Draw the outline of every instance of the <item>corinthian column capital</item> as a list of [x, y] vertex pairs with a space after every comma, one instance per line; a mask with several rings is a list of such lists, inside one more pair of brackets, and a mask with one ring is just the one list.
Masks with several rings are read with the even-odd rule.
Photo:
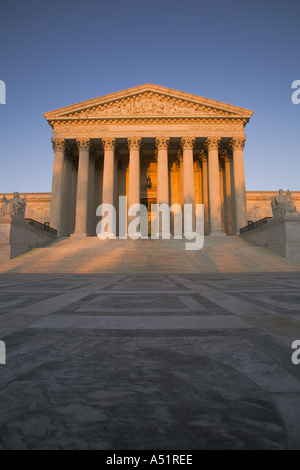
[[91, 140], [88, 138], [78, 138], [80, 139], [76, 139], [77, 147], [80, 150], [89, 150], [91, 145]]
[[205, 145], [207, 149], [212, 150], [218, 150], [221, 139], [221, 137], [217, 136], [211, 136], [213, 137], [208, 137], [205, 142]]
[[238, 149], [239, 149], [243, 150], [245, 145], [246, 139], [246, 137], [244, 136], [242, 137], [233, 137], [229, 143], [229, 145], [233, 150]]
[[61, 150], [65, 150], [66, 146], [66, 142], [65, 139], [61, 138], [52, 138], [51, 140], [53, 149], [54, 151]]
[[195, 141], [195, 137], [191, 136], [186, 136], [181, 138], [180, 144], [183, 150], [187, 150], [188, 149], [193, 150], [194, 145]]
[[114, 150], [116, 145], [116, 139], [114, 138], [102, 138], [102, 144], [104, 149], [107, 150]]
[[155, 144], [157, 149], [168, 149], [170, 141], [170, 139], [169, 137], [161, 136], [160, 137], [156, 137]]
[[128, 144], [128, 148], [131, 149], [139, 150], [141, 145], [142, 138], [140, 137], [128, 137], [127, 140]]

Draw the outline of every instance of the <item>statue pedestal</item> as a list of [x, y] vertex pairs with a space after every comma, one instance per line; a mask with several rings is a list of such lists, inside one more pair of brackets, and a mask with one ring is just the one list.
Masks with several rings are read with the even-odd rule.
[[292, 260], [300, 262], [300, 215], [298, 212], [288, 213], [288, 212], [284, 214], [276, 213], [274, 217], [265, 225], [255, 230], [246, 233], [240, 236], [260, 246], [264, 246], [270, 249], [279, 255]]
[[47, 244], [56, 238], [56, 236], [33, 227], [26, 221], [22, 215], [17, 213], [16, 217], [9, 214], [0, 214], [0, 262], [7, 261], [20, 255], [35, 247], [42, 246]]
[[276, 253], [286, 258], [296, 261], [300, 261], [300, 215], [297, 211], [293, 213], [287, 213], [275, 216], [266, 224], [266, 228], [268, 231], [268, 247]]

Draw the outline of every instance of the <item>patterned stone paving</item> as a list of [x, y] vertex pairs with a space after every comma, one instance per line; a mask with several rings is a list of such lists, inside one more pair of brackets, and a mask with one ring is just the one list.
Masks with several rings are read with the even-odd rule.
[[300, 449], [300, 367], [292, 363], [292, 342], [300, 339], [300, 273], [197, 274], [0, 274], [0, 337], [7, 346], [7, 365], [0, 365], [0, 449], [63, 449], [152, 450], [239, 449]]

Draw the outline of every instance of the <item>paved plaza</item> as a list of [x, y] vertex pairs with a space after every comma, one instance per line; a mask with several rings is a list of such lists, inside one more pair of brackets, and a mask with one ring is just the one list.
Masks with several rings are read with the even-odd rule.
[[6, 344], [7, 352], [6, 365], [0, 365], [0, 449], [48, 449], [165, 450], [222, 449], [300, 449], [300, 367], [292, 363], [292, 342], [300, 339], [300, 273], [238, 274], [72, 274], [14, 274], [0, 274], [0, 337]]

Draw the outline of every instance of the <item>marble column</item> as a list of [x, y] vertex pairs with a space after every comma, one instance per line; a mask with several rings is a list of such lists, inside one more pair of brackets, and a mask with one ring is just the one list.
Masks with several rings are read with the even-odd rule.
[[188, 136], [186, 137], [182, 137], [180, 143], [182, 148], [183, 154], [183, 198], [184, 204], [192, 204], [192, 219], [188, 223], [188, 227], [186, 227], [186, 221], [185, 212], [183, 209], [184, 219], [184, 233], [188, 234], [191, 229], [195, 231], [195, 201], [194, 178], [194, 171], [193, 150], [195, 139], [195, 137]]
[[[129, 176], [128, 205], [129, 207], [135, 204], [140, 204], [140, 155], [141, 137], [128, 137], [129, 157]], [[129, 220], [130, 223], [130, 217]]]
[[88, 235], [92, 236], [96, 236], [96, 218], [95, 195], [95, 156], [93, 151], [92, 155], [90, 151], [89, 168], [89, 194], [88, 199], [89, 203], [88, 206], [89, 210], [88, 211]]
[[177, 153], [177, 163], [179, 171], [178, 174], [178, 202], [182, 207], [184, 203], [184, 194], [183, 190], [184, 186], [183, 167], [183, 158], [182, 151], [180, 148]]
[[198, 194], [199, 194], [197, 203], [199, 204], [203, 204], [203, 178], [202, 167], [202, 163], [200, 159], [197, 164], [198, 182]]
[[222, 229], [221, 204], [220, 184], [219, 169], [219, 157], [218, 153], [219, 145], [221, 138], [219, 137], [210, 137], [206, 139], [206, 144], [208, 151], [208, 174], [209, 196], [209, 208], [210, 230], [210, 236], [216, 236], [225, 235]]
[[114, 206], [116, 210], [116, 234], [118, 237], [119, 233], [119, 198], [118, 177], [118, 169], [120, 158], [120, 154], [117, 150], [117, 152], [115, 152], [114, 167]]
[[104, 151], [104, 160], [103, 175], [102, 204], [109, 204], [114, 205], [114, 156], [116, 140], [115, 138], [107, 138], [102, 140]]
[[[157, 151], [157, 205], [165, 204], [169, 205], [169, 178], [168, 155], [168, 149], [170, 141], [169, 137], [162, 136], [156, 138], [155, 143]], [[163, 222], [162, 213], [159, 213], [159, 233], [164, 237], [170, 237], [170, 229], [166, 230], [163, 226]], [[169, 221], [170, 224], [170, 218]]]
[[89, 159], [90, 139], [86, 138], [82, 138], [77, 140], [77, 144], [79, 151], [78, 178], [77, 189], [76, 212], [75, 230], [74, 235], [83, 236], [87, 236], [88, 232], [88, 224], [89, 202]]
[[95, 164], [95, 198], [96, 210], [98, 206], [102, 204], [103, 181], [103, 166], [102, 159], [98, 156], [97, 156]]
[[234, 179], [235, 211], [235, 215], [236, 223], [235, 232], [238, 236], [240, 229], [247, 225], [247, 212], [246, 191], [245, 178], [244, 167], [243, 150], [245, 143], [247, 137], [233, 137], [230, 143], [233, 153], [233, 173]]
[[73, 160], [72, 169], [72, 173], [71, 194], [71, 200], [70, 221], [70, 234], [73, 234], [75, 229], [76, 208], [77, 189], [78, 175], [78, 162], [74, 161]]
[[208, 158], [206, 152], [202, 149], [199, 156], [202, 162], [202, 184], [203, 194], [202, 199], [204, 206], [204, 229], [205, 235], [209, 235], [209, 207], [208, 186]]
[[64, 169], [63, 192], [63, 196], [62, 219], [61, 225], [62, 229], [62, 236], [70, 236], [70, 225], [71, 203], [71, 199], [72, 177], [72, 162], [69, 157], [65, 156], [64, 165]]
[[65, 139], [59, 138], [54, 138], [51, 140], [53, 145], [54, 155], [53, 177], [52, 184], [51, 200], [50, 219], [50, 226], [58, 231], [58, 235], [61, 235], [62, 231], [61, 223], [62, 221], [63, 190], [64, 166], [64, 157], [66, 142], [65, 144]]
[[157, 150], [157, 204], [169, 204], [169, 179], [168, 156], [168, 149], [170, 138], [168, 137], [157, 137], [155, 142]]
[[184, 177], [183, 186], [183, 196], [184, 204], [191, 204], [194, 206], [195, 202], [194, 189], [194, 170], [193, 153], [193, 149], [195, 138], [193, 137], [181, 137], [181, 145], [183, 153], [183, 179]]
[[226, 217], [226, 228], [227, 234], [233, 234], [233, 208], [232, 201], [231, 168], [231, 158], [227, 151], [225, 151], [223, 155], [224, 156], [225, 168], [225, 195]]
[[221, 207], [221, 211], [222, 229], [225, 234], [226, 233], [225, 218], [225, 213], [224, 194], [224, 177], [225, 165], [223, 157], [221, 157], [219, 161], [219, 168], [220, 188]]

